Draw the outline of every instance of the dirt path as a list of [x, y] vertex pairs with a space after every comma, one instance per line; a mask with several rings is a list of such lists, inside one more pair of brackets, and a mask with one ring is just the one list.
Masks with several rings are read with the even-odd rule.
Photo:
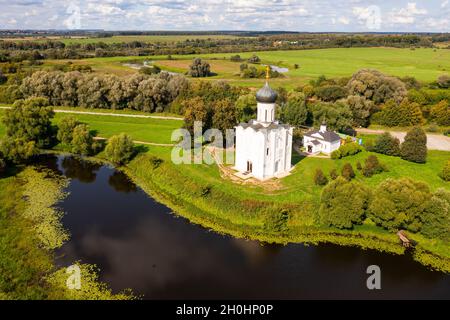
[[[428, 149], [433, 150], [450, 151], [450, 138], [443, 135], [433, 134], [427, 134], [427, 145]], [[387, 131], [393, 136], [397, 138], [402, 142], [406, 136], [406, 132], [391, 131], [385, 130], [362, 129], [357, 129], [357, 133], [370, 134], [381, 134]]]
[[[127, 114], [109, 113], [97, 112], [83, 111], [67, 110], [55, 109], [54, 112], [57, 113], [79, 114], [93, 115], [106, 116], [129, 117], [130, 118], [149, 118], [153, 119], [170, 120], [176, 120], [183, 121], [183, 118], [166, 116], [161, 116], [141, 115]], [[10, 109], [11, 107], [0, 106], [0, 109]]]

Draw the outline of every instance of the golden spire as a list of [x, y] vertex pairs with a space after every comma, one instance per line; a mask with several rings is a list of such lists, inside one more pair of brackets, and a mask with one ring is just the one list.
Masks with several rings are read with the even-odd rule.
[[267, 65], [266, 68], [266, 80], [268, 81], [270, 78], [270, 72], [271, 70], [269, 65]]

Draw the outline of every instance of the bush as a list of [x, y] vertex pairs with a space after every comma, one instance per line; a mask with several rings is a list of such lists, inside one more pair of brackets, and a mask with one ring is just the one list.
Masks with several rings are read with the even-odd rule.
[[336, 169], [334, 169], [330, 171], [330, 176], [332, 180], [336, 180], [338, 178], [338, 174]]
[[58, 125], [58, 129], [57, 138], [60, 142], [67, 145], [71, 143], [73, 139], [73, 133], [74, 129], [81, 123], [73, 116], [66, 116], [68, 117], [64, 117]]
[[264, 229], [269, 232], [273, 232], [277, 233], [284, 232], [288, 230], [288, 226], [287, 225], [290, 218], [290, 213], [286, 210], [281, 210], [280, 212], [276, 213], [271, 213], [265, 218], [264, 225]]
[[444, 167], [440, 175], [441, 178], [445, 181], [450, 181], [450, 160], [448, 160], [446, 165]]
[[339, 149], [332, 152], [331, 157], [333, 159], [339, 159], [360, 153], [363, 149], [360, 145], [354, 142], [350, 142], [352, 143], [346, 143], [342, 145], [341, 145]]
[[402, 159], [412, 162], [421, 163], [425, 163], [427, 155], [427, 137], [424, 131], [420, 128], [416, 127], [409, 131], [406, 136], [404, 142], [402, 143], [400, 152]]
[[366, 160], [365, 162], [365, 166], [362, 168], [362, 172], [365, 177], [370, 177], [376, 174], [382, 173], [383, 172], [388, 170], [379, 162], [378, 158], [374, 155], [370, 155]]
[[74, 128], [73, 133], [73, 138], [71, 142], [71, 149], [73, 153], [87, 156], [92, 154], [93, 150], [92, 145], [93, 147], [93, 136], [89, 130], [89, 127], [85, 124], [80, 124]]
[[404, 229], [414, 232], [418, 232], [422, 225], [421, 219], [428, 205], [431, 198], [431, 193], [429, 188], [424, 182], [416, 182], [408, 178], [403, 178], [396, 180], [392, 179], [388, 179], [381, 183], [375, 190], [373, 198], [369, 207], [370, 218], [378, 225], [392, 231]]
[[342, 157], [341, 153], [339, 149], [338, 149], [334, 151], [333, 151], [330, 156], [331, 158], [331, 159], [335, 160], [337, 159], [341, 159]]
[[345, 163], [343, 167], [341, 173], [342, 177], [346, 179], [348, 181], [352, 180], [356, 176], [352, 166], [350, 163]]
[[405, 99], [399, 104], [393, 100], [390, 100], [383, 105], [381, 112], [375, 113], [372, 118], [372, 122], [391, 127], [401, 126], [404, 127], [418, 125], [422, 124], [424, 120], [420, 106], [420, 105], [414, 102], [411, 102], [407, 99]]
[[7, 137], [0, 143], [0, 151], [5, 159], [14, 163], [17, 164], [25, 162], [32, 157], [40, 153], [34, 141], [28, 141], [24, 138], [17, 138]]
[[444, 189], [438, 189], [433, 195], [428, 204], [426, 208], [422, 217], [423, 221], [421, 232], [424, 235], [429, 238], [438, 239], [448, 242], [450, 242], [450, 192]]
[[115, 164], [120, 165], [127, 163], [130, 160], [134, 153], [134, 144], [132, 139], [128, 134], [122, 133], [111, 137], [108, 141], [107, 145], [105, 149], [105, 154], [108, 159]]
[[394, 138], [389, 132], [385, 132], [377, 138], [374, 145], [372, 150], [375, 152], [391, 156], [399, 156], [400, 154], [400, 142], [398, 138]]
[[328, 180], [321, 169], [316, 169], [315, 175], [314, 176], [314, 180], [315, 184], [319, 186], [323, 186], [327, 184], [328, 182]]
[[328, 226], [332, 226], [343, 229], [348, 229], [352, 228], [354, 224], [360, 224], [364, 221], [365, 214], [369, 204], [370, 196], [370, 190], [360, 183], [354, 182], [350, 182], [339, 176], [335, 181], [332, 182], [323, 189], [321, 197], [321, 204], [319, 212], [319, 222], [324, 225]]
[[430, 120], [431, 120], [442, 126], [449, 126], [450, 124], [450, 105], [448, 101], [444, 100], [437, 104], [432, 107], [430, 113]]
[[360, 171], [362, 170], [362, 166], [360, 161], [357, 161], [356, 166], [357, 170]]
[[247, 63], [257, 64], [261, 62], [260, 58], [256, 55], [252, 55], [247, 61], [249, 62]]
[[446, 89], [450, 88], [450, 76], [448, 75], [442, 75], [437, 79], [437, 83], [439, 87], [440, 88]]

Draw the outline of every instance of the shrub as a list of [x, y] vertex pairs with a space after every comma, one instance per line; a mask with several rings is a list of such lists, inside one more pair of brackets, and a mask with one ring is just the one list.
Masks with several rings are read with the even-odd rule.
[[355, 178], [355, 173], [351, 164], [349, 163], [345, 163], [343, 167], [341, 173], [342, 177], [346, 179], [348, 181], [353, 180], [351, 179]]
[[328, 182], [328, 180], [321, 169], [316, 169], [315, 175], [314, 176], [314, 180], [315, 184], [319, 186], [323, 186], [327, 184]]
[[360, 183], [354, 182], [350, 182], [339, 176], [335, 181], [333, 181], [323, 189], [321, 197], [321, 204], [319, 212], [319, 222], [324, 225], [337, 227], [343, 229], [348, 229], [352, 228], [354, 224], [361, 224], [364, 219], [370, 198], [370, 190]]
[[257, 55], [253, 54], [247, 61], [249, 62], [247, 63], [257, 64], [261, 62], [260, 58]]
[[430, 111], [430, 120], [431, 120], [442, 126], [449, 126], [450, 124], [450, 105], [448, 101], [444, 100], [437, 104], [432, 107]]
[[290, 218], [290, 213], [286, 210], [282, 210], [277, 213], [271, 213], [266, 216], [264, 223], [264, 229], [269, 232], [273, 232], [278, 233], [282, 232], [287, 231], [288, 227], [287, 225]]
[[378, 225], [390, 230], [405, 229], [414, 232], [418, 232], [422, 224], [421, 220], [431, 198], [431, 193], [429, 188], [424, 182], [416, 182], [408, 178], [403, 178], [396, 180], [392, 179], [388, 179], [381, 183], [376, 189], [374, 193], [373, 198], [369, 207], [370, 218]]
[[444, 189], [438, 189], [433, 195], [428, 204], [426, 208], [422, 217], [423, 223], [421, 231], [422, 234], [429, 238], [440, 239], [449, 243], [450, 239], [450, 192]]
[[134, 144], [132, 138], [128, 135], [122, 132], [121, 134], [113, 136], [109, 139], [107, 145], [105, 149], [105, 154], [108, 159], [115, 164], [119, 165], [127, 163], [130, 160], [134, 153]]
[[402, 159], [412, 162], [421, 163], [425, 163], [427, 155], [427, 137], [424, 131], [420, 128], [416, 127], [409, 131], [406, 136], [404, 142], [402, 143], [400, 152]]
[[420, 105], [414, 102], [410, 102], [408, 99], [405, 99], [399, 104], [393, 100], [387, 101], [382, 107], [381, 112], [375, 113], [372, 118], [372, 122], [391, 127], [400, 126], [410, 126], [419, 125], [423, 123], [423, 117]]
[[87, 156], [92, 154], [93, 137], [90, 131], [88, 126], [84, 124], [80, 124], [74, 128], [73, 133], [73, 138], [71, 142], [71, 149], [73, 153]]
[[360, 153], [363, 149], [360, 145], [354, 142], [349, 142], [351, 143], [346, 143], [342, 145], [341, 145], [339, 149], [332, 152], [331, 157], [333, 159], [339, 159]]
[[448, 75], [442, 75], [437, 79], [437, 83], [440, 88], [446, 89], [450, 88], [450, 76]]
[[334, 160], [338, 159], [341, 159], [342, 157], [341, 153], [339, 149], [338, 149], [334, 151], [333, 151], [330, 156], [332, 157], [330, 158]]
[[444, 181], [450, 181], [450, 160], [448, 160], [441, 173], [440, 176]]
[[336, 180], [338, 178], [338, 174], [336, 169], [334, 169], [330, 171], [330, 176], [332, 180]]
[[61, 143], [65, 144], [69, 144], [72, 142], [73, 138], [73, 133], [74, 129], [81, 123], [73, 116], [66, 116], [68, 117], [64, 117], [58, 125], [58, 129], [57, 138]]
[[3, 155], [5, 159], [12, 162], [17, 164], [25, 162], [32, 157], [40, 153], [34, 141], [28, 141], [24, 138], [17, 138], [7, 137], [3, 139], [0, 145], [0, 151]]
[[394, 138], [389, 132], [385, 132], [377, 138], [374, 145], [372, 150], [375, 152], [391, 156], [399, 156], [400, 154], [400, 141], [398, 138]]
[[374, 155], [370, 155], [365, 161], [365, 166], [362, 168], [362, 172], [365, 177], [370, 177], [376, 174], [382, 173], [383, 172], [388, 170], [379, 162], [378, 158]]
[[362, 166], [360, 161], [357, 161], [356, 166], [357, 170], [360, 171], [362, 170]]

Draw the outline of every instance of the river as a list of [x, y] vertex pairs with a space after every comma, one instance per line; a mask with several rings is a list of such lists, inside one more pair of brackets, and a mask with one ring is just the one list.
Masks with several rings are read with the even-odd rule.
[[[358, 298], [378, 299], [401, 298], [443, 298], [450, 299], [450, 276], [429, 270], [407, 255], [397, 256], [370, 250], [366, 251], [351, 247], [341, 247], [333, 245], [305, 246], [300, 244], [280, 245], [262, 245], [258, 242], [236, 239], [207, 230], [173, 214], [169, 208], [155, 201], [134, 184], [123, 174], [112, 168], [66, 156], [46, 156], [41, 159], [41, 164], [72, 179], [68, 189], [70, 195], [59, 205], [66, 213], [62, 222], [71, 234], [71, 239], [57, 253], [58, 264], [68, 266], [74, 261], [95, 264], [100, 268], [101, 280], [105, 282], [116, 292], [128, 288], [147, 299], [274, 299]], [[366, 286], [366, 270], [369, 265], [378, 265], [381, 269], [381, 290], [368, 290]]]

